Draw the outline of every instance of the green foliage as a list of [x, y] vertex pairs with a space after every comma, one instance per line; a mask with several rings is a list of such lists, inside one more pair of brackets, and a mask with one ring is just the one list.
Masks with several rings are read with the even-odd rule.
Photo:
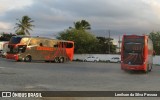
[[[116, 53], [116, 45], [114, 45], [112, 41], [114, 40], [112, 38], [98, 37], [97, 36], [98, 42], [98, 48], [102, 48], [98, 50], [100, 51], [97, 52], [105, 54], [106, 53]], [[109, 46], [110, 46], [110, 47], [109, 48]]]
[[63, 32], [61, 32], [57, 38], [59, 39], [66, 40], [74, 41], [75, 43], [75, 53], [81, 54], [82, 53], [90, 53], [88, 54], [95, 53], [108, 53], [109, 48], [108, 48], [109, 46], [109, 42], [110, 44], [110, 51], [111, 53], [115, 53], [116, 49], [116, 47], [117, 46], [113, 45], [112, 40], [114, 40], [110, 38], [110, 39], [102, 37], [97, 37], [97, 38], [93, 35], [90, 33], [83, 30], [82, 30], [71, 29], [67, 30]]
[[150, 40], [151, 39], [153, 43], [153, 47], [156, 54], [156, 55], [160, 55], [160, 32], [151, 32], [149, 35]]
[[[74, 22], [74, 29], [81, 30], [90, 30], [91, 29], [91, 25], [89, 24], [90, 23], [85, 20], [81, 20], [81, 21]], [[72, 28], [71, 26], [70, 28]]]
[[75, 43], [75, 53], [92, 53], [97, 49], [95, 45], [95, 43], [96, 45], [98, 41], [97, 40], [95, 37], [96, 36], [94, 36], [88, 32], [82, 30], [70, 29], [72, 30], [67, 30], [63, 32], [61, 32], [57, 38], [59, 39], [66, 40], [74, 41]]
[[16, 36], [15, 35], [11, 33], [9, 34], [2, 32], [4, 33], [1, 33], [0, 41], [9, 41], [12, 36]]
[[29, 29], [30, 30], [32, 30], [32, 27], [34, 27], [34, 25], [32, 25], [32, 22], [34, 22], [31, 18], [27, 16], [23, 16], [21, 20], [18, 19], [18, 23], [16, 23], [16, 28], [15, 26], [16, 30], [17, 31], [15, 31], [17, 35], [30, 35]]

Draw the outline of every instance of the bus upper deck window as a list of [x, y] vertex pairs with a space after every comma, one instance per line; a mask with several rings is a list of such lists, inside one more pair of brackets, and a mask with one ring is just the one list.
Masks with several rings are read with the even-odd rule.
[[58, 47], [58, 44], [55, 44], [54, 47]]
[[73, 43], [67, 43], [66, 49], [67, 48], [72, 48], [73, 47]]
[[22, 38], [20, 42], [22, 44], [27, 45], [27, 44], [29, 40], [28, 38]]
[[43, 44], [41, 43], [38, 45], [43, 46]]

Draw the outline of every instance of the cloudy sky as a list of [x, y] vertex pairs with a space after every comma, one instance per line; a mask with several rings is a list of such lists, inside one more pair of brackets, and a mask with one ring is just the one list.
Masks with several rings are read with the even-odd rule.
[[35, 22], [33, 23], [35, 27], [31, 33], [33, 35], [43, 35], [49, 34], [54, 36], [57, 32], [62, 31], [66, 29], [70, 26], [73, 26], [73, 22], [78, 21], [84, 19], [88, 21], [91, 25], [92, 30], [98, 33], [94, 33], [97, 35], [104, 36], [106, 36], [108, 31], [106, 30], [110, 30], [112, 35], [125, 34], [123, 33], [130, 34], [138, 34], [149, 33], [152, 31], [160, 31], [160, 0], [0, 0], [1, 1], [0, 6], [0, 32], [10, 32], [14, 33], [14, 28], [17, 21], [16, 19], [21, 19], [22, 16], [27, 15], [32, 18]]

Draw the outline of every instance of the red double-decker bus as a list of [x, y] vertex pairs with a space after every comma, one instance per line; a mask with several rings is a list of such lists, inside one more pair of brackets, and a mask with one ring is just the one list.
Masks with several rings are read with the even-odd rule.
[[66, 61], [72, 61], [74, 53], [74, 42], [72, 41], [68, 41], [52, 39], [48, 38], [40, 37], [22, 36], [13, 36], [10, 40], [8, 46], [9, 50], [6, 57], [8, 59], [13, 59], [17, 61], [24, 61], [29, 62], [33, 60], [37, 60], [52, 61], [62, 63]]
[[153, 60], [153, 46], [152, 42], [148, 36], [146, 35], [141, 36], [139, 35], [123, 35], [121, 49], [121, 69], [124, 70], [142, 70], [146, 72], [148, 72], [152, 70]]

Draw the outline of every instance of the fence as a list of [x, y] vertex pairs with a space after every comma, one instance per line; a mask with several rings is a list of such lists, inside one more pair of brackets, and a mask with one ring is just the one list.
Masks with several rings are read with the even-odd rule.
[[[100, 57], [98, 58], [102, 61], [105, 61], [112, 58], [113, 57], [120, 57], [120, 55], [116, 54], [74, 54], [74, 58], [72, 59], [77, 60], [82, 60], [87, 57], [90, 56], [91, 56]], [[157, 64], [160, 65], [160, 56], [154, 56], [153, 59], [153, 64]]]

